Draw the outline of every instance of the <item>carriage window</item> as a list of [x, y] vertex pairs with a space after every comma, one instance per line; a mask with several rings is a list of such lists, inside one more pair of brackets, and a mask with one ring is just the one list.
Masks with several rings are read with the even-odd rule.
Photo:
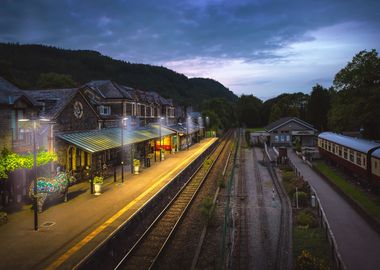
[[363, 166], [366, 166], [366, 158], [367, 157], [363, 156]]
[[350, 150], [350, 161], [353, 162], [354, 162], [354, 151]]
[[377, 169], [377, 161], [375, 161], [374, 164], [374, 168]]
[[357, 153], [356, 163], [359, 165], [361, 165], [361, 154]]
[[342, 156], [342, 147], [340, 146], [338, 147], [339, 155], [340, 156]]
[[344, 158], [347, 159], [348, 159], [348, 150], [346, 149], [344, 149]]

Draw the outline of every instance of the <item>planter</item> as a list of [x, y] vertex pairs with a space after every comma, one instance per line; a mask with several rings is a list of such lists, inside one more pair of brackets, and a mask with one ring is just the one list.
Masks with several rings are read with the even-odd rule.
[[140, 166], [134, 166], [134, 174], [139, 174], [139, 170]]
[[101, 194], [101, 190], [102, 184], [94, 184], [94, 191], [95, 193], [93, 194], [97, 195], [97, 196]]

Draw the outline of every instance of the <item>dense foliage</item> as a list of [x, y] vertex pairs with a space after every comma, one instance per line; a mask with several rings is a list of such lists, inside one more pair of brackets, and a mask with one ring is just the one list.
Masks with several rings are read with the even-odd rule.
[[333, 94], [331, 108], [328, 119], [330, 129], [337, 131], [353, 130], [357, 131], [362, 130], [364, 137], [376, 139], [380, 139], [380, 111], [379, 107], [380, 101], [380, 59], [376, 50], [359, 52], [335, 77], [334, 86], [337, 92]]
[[[0, 156], [0, 179], [4, 179], [8, 178], [8, 174], [13, 171], [17, 169], [24, 168], [29, 169], [33, 168], [34, 162], [34, 157], [32, 153], [26, 155], [22, 155], [15, 153], [11, 152], [7, 149], [3, 149]], [[57, 161], [57, 154], [44, 151], [39, 151], [37, 154], [37, 166], [45, 165], [52, 161]]]
[[208, 129], [221, 130], [236, 126], [237, 124], [237, 118], [235, 112], [236, 111], [234, 103], [230, 102], [225, 99], [221, 98], [217, 98], [204, 101], [201, 107], [203, 117], [208, 116], [209, 120], [206, 127]]
[[0, 76], [1, 76], [23, 89], [49, 88], [54, 87], [64, 88], [71, 87], [73, 82], [78, 86], [93, 80], [112, 80], [118, 83], [139, 89], [148, 91], [155, 91], [167, 98], [171, 98], [177, 103], [183, 105], [191, 105], [196, 108], [200, 104], [199, 100], [213, 98], [224, 98], [230, 101], [234, 101], [238, 98], [234, 94], [222, 85], [214, 80], [198, 78], [194, 79], [189, 79], [185, 76], [163, 67], [141, 64], [135, 64], [110, 58], [95, 51], [83, 50], [68, 50], [39, 45], [28, 45], [8, 44], [0, 43]]

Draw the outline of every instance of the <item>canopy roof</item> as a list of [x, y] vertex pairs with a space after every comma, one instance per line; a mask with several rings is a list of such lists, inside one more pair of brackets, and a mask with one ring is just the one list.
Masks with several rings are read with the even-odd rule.
[[[80, 148], [90, 153], [94, 153], [114, 148], [121, 147], [121, 128], [109, 128], [105, 129], [70, 133], [56, 135], [60, 138], [79, 147]], [[160, 138], [160, 128], [157, 124], [139, 129], [131, 130], [124, 129], [123, 143], [126, 145], [137, 143], [156, 138]], [[176, 133], [164, 127], [161, 127], [161, 136], [166, 136]]]

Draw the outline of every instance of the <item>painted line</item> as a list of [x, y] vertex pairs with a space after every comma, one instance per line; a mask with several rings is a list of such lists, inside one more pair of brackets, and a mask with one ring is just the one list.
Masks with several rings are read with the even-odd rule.
[[50, 270], [57, 269], [61, 265], [69, 258], [85, 245], [89, 242], [127, 211], [131, 208], [139, 201], [149, 193], [154, 190], [157, 186], [163, 182], [163, 181], [169, 179], [166, 177], [172, 174], [186, 163], [195, 156], [204, 151], [214, 140], [210, 140], [210, 141], [195, 152], [190, 156], [188, 157], [177, 166], [168, 173], [161, 174], [159, 180], [153, 184], [153, 185], [138, 196], [130, 202], [110, 218], [101, 225], [94, 230], [79, 242], [62, 255], [46, 268], [46, 270]]

